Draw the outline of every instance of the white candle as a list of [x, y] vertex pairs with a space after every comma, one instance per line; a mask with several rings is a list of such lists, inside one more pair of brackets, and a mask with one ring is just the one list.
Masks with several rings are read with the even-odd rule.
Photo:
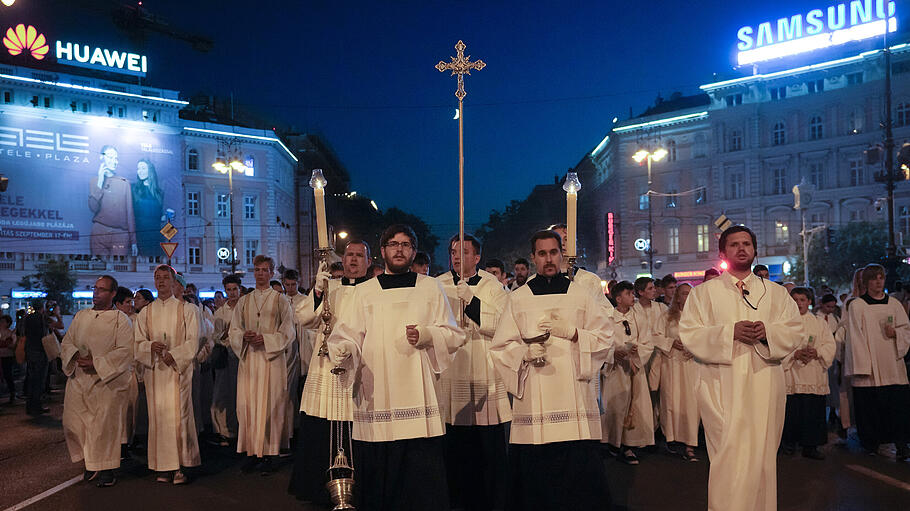
[[328, 248], [329, 246], [328, 242], [324, 195], [325, 193], [323, 187], [315, 187], [314, 191], [316, 214], [318, 241], [318, 248]]
[[576, 256], [576, 231], [577, 209], [577, 201], [578, 195], [574, 192], [567, 192], [567, 234], [565, 242], [567, 256], [572, 257]]

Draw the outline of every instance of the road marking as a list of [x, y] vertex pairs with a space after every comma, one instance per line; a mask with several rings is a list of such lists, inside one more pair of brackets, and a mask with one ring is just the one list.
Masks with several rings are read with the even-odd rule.
[[17, 511], [52, 495], [62, 490], [79, 482], [83, 479], [83, 475], [78, 475], [69, 480], [28, 499], [6, 509], [3, 511]]
[[902, 489], [906, 491], [910, 491], [910, 484], [880, 473], [871, 469], [857, 465], [847, 465], [847, 468], [890, 485]]

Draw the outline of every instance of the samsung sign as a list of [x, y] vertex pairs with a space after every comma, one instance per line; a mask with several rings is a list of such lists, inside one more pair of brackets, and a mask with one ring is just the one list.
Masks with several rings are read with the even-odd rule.
[[140, 76], [145, 76], [147, 71], [147, 60], [146, 56], [120, 51], [105, 49], [88, 45], [61, 41], [57, 40], [56, 45], [56, 58], [58, 63], [62, 64]]
[[739, 51], [737, 58], [739, 66], [798, 54], [871, 38], [884, 35], [885, 31], [893, 32], [898, 28], [895, 17], [895, 2], [886, 0], [853, 0], [835, 4], [823, 9], [814, 9], [809, 12], [762, 23], [755, 26], [745, 26], [740, 28], [737, 33]]

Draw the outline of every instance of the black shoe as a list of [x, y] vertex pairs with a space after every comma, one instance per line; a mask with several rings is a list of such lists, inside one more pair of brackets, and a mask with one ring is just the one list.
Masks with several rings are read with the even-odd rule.
[[278, 469], [277, 464], [273, 462], [272, 457], [265, 457], [262, 461], [258, 466], [259, 471], [261, 476], [266, 477], [270, 476]]
[[129, 446], [126, 444], [122, 444], [121, 447], [121, 452], [120, 456], [122, 462], [131, 458]]
[[83, 481], [86, 482], [94, 480], [98, 475], [98, 471], [93, 471], [85, 470], [84, 473], [83, 477]]
[[802, 451], [802, 456], [808, 458], [816, 460], [825, 460], [825, 455], [816, 447], [804, 447]]
[[258, 457], [250, 456], [247, 460], [241, 467], [241, 472], [244, 474], [249, 474], [255, 472], [261, 461]]
[[100, 488], [109, 487], [114, 486], [117, 481], [114, 475], [113, 470], [104, 470], [100, 472], [96, 486]]
[[631, 448], [626, 448], [621, 454], [619, 458], [621, 461], [629, 465], [639, 465], [639, 459]]

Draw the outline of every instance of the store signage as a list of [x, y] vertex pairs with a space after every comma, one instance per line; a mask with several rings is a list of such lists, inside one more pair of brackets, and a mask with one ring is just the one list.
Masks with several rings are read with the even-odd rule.
[[646, 251], [649, 247], [650, 245], [649, 240], [641, 238], [635, 240], [634, 245], [635, 249], [642, 252]]
[[880, 36], [887, 30], [892, 33], [897, 29], [895, 1], [886, 0], [854, 0], [847, 2], [840, 2], [823, 9], [816, 9], [752, 26], [743, 26], [737, 32], [738, 64], [743, 65], [780, 58]]
[[[58, 64], [80, 67], [136, 76], [145, 76], [147, 72], [147, 56], [119, 50], [114, 50], [70, 41], [56, 40], [55, 45], [55, 57]], [[32, 25], [20, 24], [7, 29], [3, 38], [4, 45], [11, 56], [27, 55], [36, 60], [44, 60], [50, 50], [47, 37]]]
[[608, 255], [608, 264], [612, 265], [615, 261], [616, 257], [615, 237], [614, 222], [614, 216], [612, 212], [607, 213], [607, 233], [608, 237], [607, 241]]
[[694, 279], [702, 279], [704, 276], [705, 270], [692, 270], [690, 271], [678, 271], [673, 273], [674, 278], [681, 280]]

